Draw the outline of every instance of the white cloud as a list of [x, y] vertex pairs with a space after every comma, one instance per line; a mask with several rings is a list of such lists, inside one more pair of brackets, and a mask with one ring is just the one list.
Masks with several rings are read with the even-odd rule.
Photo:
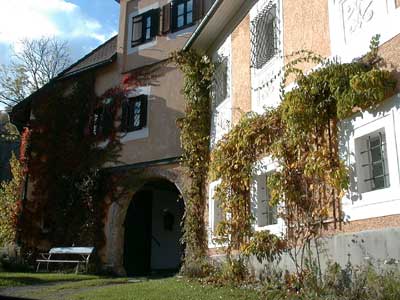
[[15, 44], [23, 38], [38, 38], [44, 36], [56, 36], [63, 39], [87, 37], [103, 42], [109, 37], [102, 32], [102, 26], [99, 22], [84, 15], [78, 6], [65, 0], [28, 0], [18, 1], [0, 0], [0, 43]]

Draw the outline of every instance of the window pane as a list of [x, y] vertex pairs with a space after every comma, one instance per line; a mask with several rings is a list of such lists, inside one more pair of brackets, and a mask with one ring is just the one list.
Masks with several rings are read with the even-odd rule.
[[189, 0], [187, 3], [187, 12], [191, 12], [193, 9], [193, 0]]
[[142, 36], [142, 25], [141, 18], [139, 19], [134, 19], [133, 25], [132, 42], [136, 42], [141, 40]]
[[381, 176], [384, 175], [384, 170], [383, 163], [379, 162], [380, 163], [373, 164], [372, 169], [372, 173], [373, 177]]
[[146, 28], [150, 28], [151, 26], [151, 17], [150, 16], [146, 18]]
[[185, 24], [191, 24], [193, 21], [193, 13], [191, 12], [187, 14], [187, 23]]
[[146, 29], [146, 34], [145, 39], [147, 40], [151, 38], [151, 29], [149, 28]]
[[378, 177], [380, 178], [375, 178], [373, 182], [374, 184], [374, 185], [373, 189], [375, 190], [385, 188], [385, 178], [383, 177]]
[[179, 4], [178, 6], [178, 10], [177, 8], [178, 15], [183, 15], [185, 11], [185, 6], [183, 2], [182, 4]]
[[177, 27], [179, 28], [184, 26], [184, 16], [179, 16], [181, 17], [178, 17], [177, 23]]

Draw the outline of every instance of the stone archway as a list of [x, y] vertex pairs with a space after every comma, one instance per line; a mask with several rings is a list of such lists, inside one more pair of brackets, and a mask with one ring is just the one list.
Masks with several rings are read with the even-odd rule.
[[[106, 238], [106, 242], [104, 250], [104, 258], [107, 269], [111, 270], [116, 274], [124, 276], [126, 273], [124, 266], [124, 262], [125, 222], [127, 212], [133, 196], [137, 192], [141, 189], [143, 185], [140, 185], [124, 197], [116, 201], [111, 204], [108, 211], [104, 229]], [[142, 181], [145, 183], [149, 181], [160, 180], [166, 180], [175, 185], [175, 186], [185, 200], [184, 194], [182, 193], [184, 185], [184, 178], [182, 170], [178, 165], [174, 167], [153, 167], [145, 169], [140, 176]]]

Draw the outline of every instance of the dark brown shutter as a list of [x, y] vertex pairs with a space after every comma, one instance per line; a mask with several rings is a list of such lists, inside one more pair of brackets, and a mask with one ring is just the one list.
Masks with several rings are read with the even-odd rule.
[[122, 102], [122, 113], [121, 118], [120, 131], [122, 132], [126, 132], [128, 127], [128, 120], [129, 104], [127, 99]]
[[139, 99], [141, 104], [140, 105], [140, 128], [142, 128], [146, 126], [147, 120], [147, 100], [148, 96], [146, 95], [142, 95], [138, 97], [140, 98]]
[[171, 7], [171, 3], [167, 3], [169, 4], [164, 5], [162, 9], [162, 33], [165, 34], [169, 33], [171, 30], [171, 12], [172, 8]]
[[194, 21], [198, 21], [199, 20], [203, 17], [204, 13], [204, 0], [193, 0], [194, 10]]
[[160, 18], [160, 11], [159, 9], [155, 9], [150, 12], [151, 20], [151, 37], [154, 37], [159, 34], [160, 30], [160, 24], [159, 26]]

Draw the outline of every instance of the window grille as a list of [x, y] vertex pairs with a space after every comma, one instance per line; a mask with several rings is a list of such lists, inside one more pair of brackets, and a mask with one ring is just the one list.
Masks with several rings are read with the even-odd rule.
[[276, 5], [270, 2], [251, 23], [251, 64], [253, 68], [259, 69], [263, 67], [268, 61], [272, 59], [277, 52], [277, 12]]
[[214, 104], [216, 108], [219, 104], [220, 104], [227, 98], [228, 94], [228, 57], [227, 59], [226, 57], [221, 59], [215, 71], [213, 80], [213, 84]]
[[123, 102], [122, 107], [121, 127], [121, 131], [126, 132], [130, 132], [142, 129], [146, 126], [147, 118], [147, 95], [141, 95], [141, 96], [130, 98]]
[[258, 176], [258, 193], [257, 198], [258, 196], [257, 219], [257, 225], [260, 227], [268, 226], [277, 224], [277, 206], [270, 206], [270, 194], [267, 185], [268, 174]]
[[363, 168], [368, 168], [369, 172], [369, 178], [364, 179], [365, 182], [370, 182], [372, 190], [382, 189], [388, 187], [388, 175], [386, 168], [386, 152], [385, 150], [386, 146], [384, 133], [378, 131], [378, 134], [373, 136], [368, 136], [368, 139], [366, 141], [366, 150], [362, 151], [360, 155], [366, 154], [368, 157], [368, 163], [362, 165]]
[[358, 160], [357, 168], [357, 173], [359, 189], [360, 193], [365, 192], [382, 189], [386, 188], [390, 186], [387, 161], [385, 129], [381, 129], [375, 132], [359, 138], [356, 141], [356, 160]]

